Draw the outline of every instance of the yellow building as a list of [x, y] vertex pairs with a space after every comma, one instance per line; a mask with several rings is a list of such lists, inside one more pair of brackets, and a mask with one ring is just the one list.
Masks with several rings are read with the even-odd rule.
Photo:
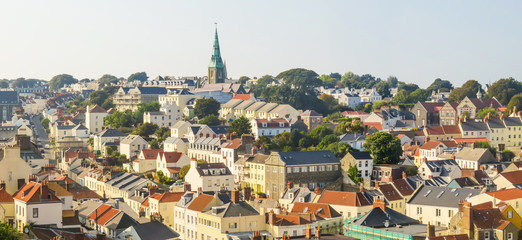
[[405, 214], [406, 214], [406, 204], [405, 200], [392, 184], [379, 185], [379, 183], [376, 187], [383, 195], [385, 199], [386, 199], [388, 203], [387, 207], [388, 207], [400, 213]]
[[265, 161], [270, 155], [257, 154], [250, 157], [245, 163], [245, 178], [244, 182], [246, 185], [245, 187], [253, 188], [253, 193], [267, 193], [265, 188], [266, 184], [265, 171]]
[[184, 192], [167, 192], [165, 193], [155, 193], [149, 196], [149, 201], [150, 217], [158, 220], [166, 225], [170, 227], [174, 227], [174, 208], [179, 200], [184, 194]]
[[10, 194], [3, 188], [5, 186], [1, 185], [3, 186], [0, 186], [0, 222], [7, 222], [12, 225], [14, 224], [15, 214], [15, 207], [14, 200]]
[[0, 179], [5, 185], [5, 189], [9, 194], [13, 194], [17, 191], [27, 182], [29, 177], [32, 173], [32, 169], [26, 161], [20, 157], [20, 147], [5, 147], [3, 150], [3, 155], [1, 160], [0, 158]]
[[265, 230], [265, 216], [260, 214], [260, 213], [247, 203], [239, 200], [239, 193], [235, 190], [232, 194], [232, 202], [226, 204], [221, 206], [213, 207], [209, 211], [200, 212], [197, 219], [198, 227], [197, 239], [204, 240], [211, 238], [214, 239], [228, 239], [229, 233], [234, 233], [235, 236], [240, 235], [243, 233], [248, 236], [255, 231], [261, 231]]

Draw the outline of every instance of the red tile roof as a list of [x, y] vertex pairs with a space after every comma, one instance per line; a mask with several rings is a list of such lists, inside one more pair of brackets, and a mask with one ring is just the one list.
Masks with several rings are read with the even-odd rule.
[[445, 125], [447, 126], [442, 126], [443, 130], [445, 134], [460, 134], [461, 132], [461, 131], [458, 125]]
[[443, 126], [427, 126], [426, 129], [427, 134], [430, 135], [444, 135], [444, 131], [442, 127]]
[[162, 150], [164, 149], [142, 149], [140, 155], [143, 155], [145, 160], [152, 159], [157, 159], [158, 154], [164, 151]]
[[258, 127], [263, 127], [262, 123], [266, 123], [267, 125], [265, 126], [270, 127], [280, 127], [280, 123], [284, 123], [283, 127], [289, 127], [289, 121], [285, 119], [269, 119], [271, 120], [265, 119], [255, 119], [258, 125]]
[[167, 167], [167, 170], [171, 173], [179, 173], [181, 169], [182, 168], [176, 167]]
[[236, 149], [240, 147], [242, 143], [240, 138], [236, 138], [229, 142], [223, 143], [221, 147], [222, 148]]
[[89, 110], [90, 113], [106, 113], [107, 111], [101, 107], [97, 105], [96, 105], [90, 109]]
[[373, 127], [375, 127], [375, 129], [379, 130], [383, 130], [382, 124], [381, 123], [371, 122], [365, 122], [364, 124], [366, 127], [367, 125], [369, 129]]
[[385, 184], [383, 185], [379, 185], [379, 189], [378, 190], [384, 195], [387, 200], [392, 201], [399, 200], [403, 198], [395, 188], [392, 184]]
[[[425, 103], [421, 103], [427, 111], [428, 112], [437, 112], [444, 104], [445, 103], [431, 102], [423, 102]], [[437, 108], [438, 107], [440, 108]]]
[[162, 161], [164, 158], [166, 162], [169, 163], [177, 163], [179, 160], [183, 155], [183, 153], [179, 152], [163, 152], [159, 153], [162, 158]]
[[235, 95], [232, 99], [240, 99], [245, 101], [250, 100], [252, 96], [250, 95], [252, 94], [239, 94]]
[[419, 148], [425, 150], [429, 150], [433, 149], [437, 147], [442, 143], [438, 141], [429, 141], [425, 143]]
[[0, 203], [5, 203], [14, 202], [14, 199], [13, 198], [5, 189], [1, 188], [0, 189]]
[[160, 202], [178, 202], [185, 193], [186, 192], [168, 192], [164, 193], [160, 193], [162, 194], [156, 193], [150, 196], [150, 198], [152, 198], [156, 199]]
[[405, 179], [399, 179], [392, 182], [392, 183], [402, 196], [407, 196], [412, 195], [415, 189], [412, 188]]
[[293, 213], [312, 213], [317, 215], [323, 218], [330, 218], [342, 216], [338, 212], [333, 209], [329, 204], [317, 203], [312, 203], [296, 202], [293, 207], [291, 211]]
[[484, 142], [489, 142], [491, 141], [486, 138], [454, 138], [456, 139], [452, 139], [458, 144], [467, 143]]
[[195, 211], [203, 211], [214, 198], [214, 196], [205, 194], [201, 194], [192, 201], [188, 207], [188, 209]]
[[[514, 199], [518, 199], [522, 198], [522, 190], [517, 188], [512, 188], [514, 189], [509, 189], [494, 191], [489, 192], [485, 193], [487, 194], [503, 201], [511, 200]], [[515, 171], [517, 172], [509, 172], [511, 173], [515, 173], [522, 174], [520, 171]], [[522, 176], [520, 176], [517, 178], [521, 180]]]
[[345, 112], [341, 112], [341, 114], [346, 116], [347, 115], [368, 115], [370, 114], [363, 111], [343, 111]]
[[320, 203], [324, 203], [336, 205], [355, 206], [361, 206], [370, 205], [370, 203], [363, 197], [361, 193], [351, 192], [347, 192], [335, 191], [325, 190], [322, 195], [318, 202]]
[[98, 225], [104, 225], [110, 220], [120, 213], [121, 211], [117, 209], [116, 209], [111, 206], [107, 204], [103, 204], [88, 216], [90, 219], [95, 221]]
[[27, 203], [41, 203], [43, 199], [46, 203], [54, 202], [58, 202], [62, 203], [60, 199], [56, 197], [56, 195], [52, 193], [47, 186], [42, 186], [42, 183], [31, 182], [27, 183], [19, 190], [13, 194], [13, 198], [20, 200]]

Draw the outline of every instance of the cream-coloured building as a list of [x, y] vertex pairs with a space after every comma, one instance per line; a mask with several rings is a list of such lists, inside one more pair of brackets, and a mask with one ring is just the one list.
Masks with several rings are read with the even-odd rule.
[[157, 158], [159, 153], [163, 151], [162, 149], [142, 149], [137, 159], [132, 162], [132, 167], [134, 172], [139, 173], [143, 173], [151, 171], [155, 172], [156, 168], [156, 164]]
[[163, 193], [155, 193], [149, 196], [149, 203], [150, 213], [152, 217], [157, 219], [164, 224], [172, 228], [174, 225], [175, 218], [174, 217], [174, 208], [179, 200], [184, 194], [184, 192], [167, 192]]
[[[192, 93], [185, 89], [169, 89], [165, 95], [160, 95], [159, 98], [159, 103], [163, 105], [164, 104], [173, 104], [177, 105], [180, 109], [184, 109], [188, 106], [194, 106], [197, 99], [202, 98], [198, 95], [192, 94]], [[188, 118], [188, 115], [184, 115], [187, 116]]]
[[256, 154], [248, 158], [245, 163], [245, 178], [243, 182], [247, 187], [253, 188], [255, 193], [267, 193], [265, 188], [266, 184], [265, 175], [265, 162], [269, 155], [260, 154]]
[[118, 91], [113, 95], [113, 101], [116, 106], [116, 110], [123, 111], [129, 109], [134, 111], [137, 110], [140, 103], [150, 103], [159, 101], [159, 96], [167, 94], [167, 89], [164, 87], [137, 87], [133, 88], [125, 87], [120, 87]]
[[200, 187], [202, 191], [220, 191], [223, 187], [226, 189], [234, 189], [234, 178], [230, 170], [222, 163], [206, 163], [198, 164], [196, 160], [194, 159], [190, 161], [190, 169], [185, 177], [185, 181], [191, 184], [191, 189], [200, 189]]
[[148, 147], [148, 142], [144, 140], [141, 136], [137, 135], [128, 135], [120, 141], [120, 154], [125, 154], [127, 158], [131, 159], [132, 158], [138, 155], [141, 151], [141, 150], [149, 148]]
[[108, 114], [109, 116], [108, 111], [97, 105], [95, 105], [86, 112], [86, 126], [89, 130], [89, 134], [94, 134], [103, 131], [104, 121], [104, 116], [105, 118]]
[[367, 201], [363, 194], [359, 192], [346, 192], [325, 190], [322, 194], [318, 201], [318, 203], [328, 204], [346, 219], [348, 219], [362, 216], [363, 215], [370, 211], [373, 207], [371, 203]]
[[287, 104], [282, 104], [261, 102], [257, 102], [253, 100], [232, 99], [221, 106], [221, 110], [220, 117], [225, 119], [232, 120], [239, 118], [240, 116], [244, 116], [250, 120], [257, 118], [288, 118], [286, 119], [296, 118], [299, 116], [300, 112], [291, 106]]
[[162, 171], [164, 175], [172, 179], [179, 179], [179, 172], [182, 167], [191, 163], [190, 158], [186, 154], [179, 152], [167, 152], [163, 151], [158, 154], [156, 162], [156, 171]]
[[156, 112], [144, 112], [143, 121], [145, 123], [150, 123], [158, 125], [160, 127], [170, 127], [174, 126], [176, 122], [182, 120], [182, 116], [183, 114], [178, 106], [174, 104], [161, 104], [160, 111]]
[[49, 190], [48, 186], [35, 182], [29, 182], [21, 188], [22, 189], [13, 195], [15, 206], [15, 223], [17, 231], [22, 231], [24, 226], [31, 222], [37, 225], [51, 225], [62, 229], [62, 202], [53, 192]]
[[9, 194], [13, 194], [17, 191], [28, 181], [29, 177], [32, 173], [31, 167], [29, 165], [25, 160], [20, 157], [20, 148], [15, 146], [16, 147], [10, 147], [6, 146], [8, 147], [3, 148], [3, 157], [0, 161], [0, 181], [4, 181], [6, 190]]
[[178, 121], [175, 125], [170, 128], [171, 130], [171, 137], [178, 138], [186, 138], [186, 134], [187, 134], [191, 125], [189, 122], [183, 121]]
[[15, 219], [15, 206], [13, 197], [4, 189], [4, 185], [0, 186], [0, 221], [2, 222], [6, 222], [12, 225], [14, 225]]

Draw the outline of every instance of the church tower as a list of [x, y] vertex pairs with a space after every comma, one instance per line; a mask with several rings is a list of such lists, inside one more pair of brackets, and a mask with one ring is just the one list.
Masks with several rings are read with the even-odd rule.
[[226, 66], [223, 62], [223, 61], [221, 57], [219, 44], [218, 37], [217, 28], [216, 26], [215, 34], [215, 38], [213, 48], [213, 54], [211, 58], [211, 60], [208, 67], [208, 74], [209, 82], [210, 84], [219, 83], [224, 83], [227, 76], [226, 70]]

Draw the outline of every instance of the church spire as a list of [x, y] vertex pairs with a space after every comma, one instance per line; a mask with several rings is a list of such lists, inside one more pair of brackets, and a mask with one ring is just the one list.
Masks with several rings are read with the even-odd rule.
[[223, 68], [224, 66], [221, 56], [220, 51], [218, 36], [217, 28], [217, 24], [216, 22], [215, 35], [215, 36], [213, 48], [213, 54], [210, 62], [209, 67], [214, 67]]

